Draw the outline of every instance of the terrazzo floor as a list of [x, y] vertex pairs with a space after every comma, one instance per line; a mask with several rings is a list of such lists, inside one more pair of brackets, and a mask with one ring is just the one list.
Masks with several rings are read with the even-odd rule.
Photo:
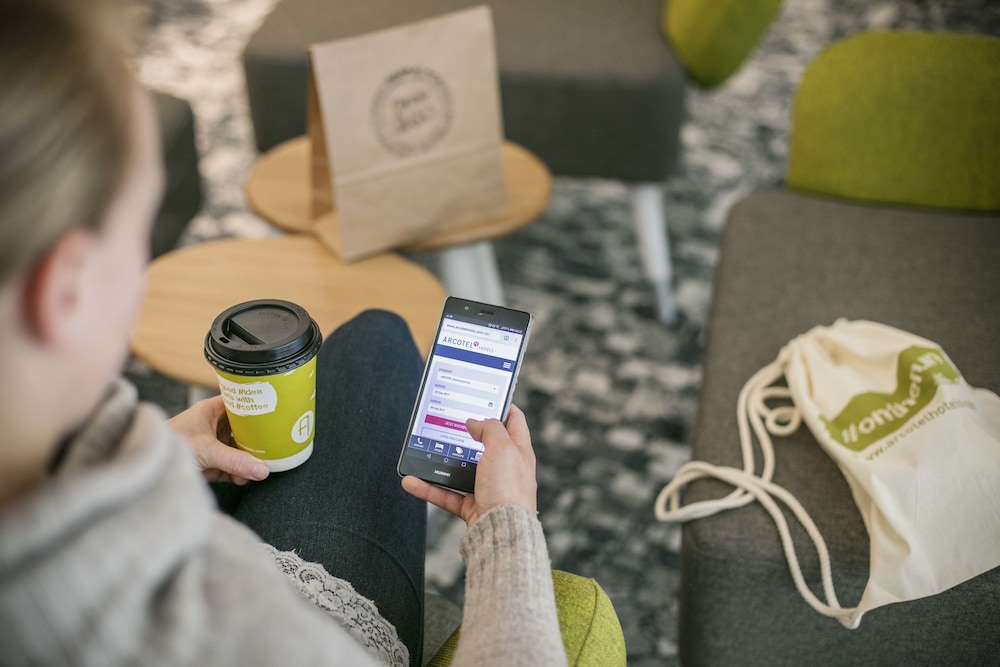
[[[720, 232], [731, 204], [750, 191], [780, 186], [785, 168], [789, 112], [795, 87], [807, 63], [829, 42], [868, 29], [918, 29], [1000, 33], [1000, 5], [989, 0], [936, 1], [788, 0], [757, 51], [734, 77], [714, 92], [690, 88], [678, 174], [664, 185], [680, 324], [668, 330], [656, 321], [651, 294], [642, 277], [630, 216], [629, 191], [621, 182], [557, 178], [550, 207], [537, 222], [495, 244], [509, 304], [533, 312], [536, 324], [515, 399], [528, 417], [538, 458], [539, 505], [554, 567], [598, 579], [613, 601], [624, 628], [630, 666], [676, 665], [679, 527], [657, 523], [651, 508], [656, 494], [686, 460], [698, 403], [704, 335]], [[278, 232], [248, 210], [241, 186], [255, 157], [239, 54], [248, 38], [276, 0], [146, 0], [151, 26], [136, 63], [143, 82], [191, 101], [196, 117], [207, 204], [184, 236], [184, 245], [225, 236], [256, 237]], [[463, 573], [457, 545], [465, 526], [459, 521], [434, 513], [430, 528], [426, 581], [428, 588], [460, 603]], [[182, 408], [187, 390], [133, 360], [127, 371], [145, 399], [160, 403], [171, 415]]]

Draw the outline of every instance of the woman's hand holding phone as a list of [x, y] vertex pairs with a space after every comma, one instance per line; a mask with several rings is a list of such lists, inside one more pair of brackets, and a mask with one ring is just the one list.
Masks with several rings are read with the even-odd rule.
[[402, 484], [405, 491], [461, 518], [471, 527], [482, 515], [497, 506], [515, 504], [536, 513], [537, 501], [536, 460], [531, 443], [530, 434], [523, 412], [511, 404], [506, 425], [495, 419], [480, 421], [470, 419], [466, 424], [469, 434], [484, 445], [484, 453], [478, 464], [474, 494], [464, 495], [439, 487], [413, 476], [404, 476]]

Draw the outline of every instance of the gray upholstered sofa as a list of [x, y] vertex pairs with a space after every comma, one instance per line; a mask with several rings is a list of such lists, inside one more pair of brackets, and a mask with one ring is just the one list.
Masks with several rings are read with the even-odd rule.
[[153, 99], [159, 122], [167, 181], [163, 200], [155, 221], [152, 234], [152, 256], [157, 256], [172, 249], [177, 243], [190, 221], [198, 213], [203, 201], [203, 193], [199, 171], [194, 119], [191, 107], [184, 100], [159, 92], [153, 92]]
[[[793, 116], [787, 189], [751, 195], [733, 208], [724, 233], [708, 332], [700, 411], [693, 442], [693, 459], [742, 468], [736, 412], [738, 393], [752, 374], [774, 360], [784, 343], [818, 325], [829, 325], [839, 318], [874, 320], [939, 343], [971, 385], [1000, 393], [1000, 105], [1000, 39], [982, 36], [880, 32], [856, 36], [832, 45], [807, 70], [797, 94]], [[772, 520], [758, 504], [686, 524], [681, 547], [680, 655], [684, 665], [1000, 665], [1000, 567], [937, 595], [873, 609], [853, 631], [815, 612], [796, 591]], [[795, 495], [812, 517], [829, 546], [836, 592], [843, 607], [856, 606], [869, 577], [869, 537], [845, 479], [804, 425], [790, 437], [775, 438], [775, 483]], [[819, 565], [810, 540], [796, 523], [792, 528], [806, 580], [819, 595]], [[730, 490], [717, 482], [700, 481], [689, 487], [687, 502], [723, 496]], [[945, 485], [923, 490], [922, 502], [949, 503]], [[944, 446], [961, 447], [961, 434]]]
[[[709, 324], [704, 379], [692, 458], [722, 465], [742, 466], [736, 418], [737, 397], [747, 378], [776, 357], [781, 346], [798, 334], [841, 317], [879, 321], [933, 340], [945, 349], [970, 384], [1000, 392], [1000, 216], [867, 205], [785, 191], [756, 193], [737, 205], [727, 221]], [[858, 630], [847, 630], [836, 621], [819, 615], [801, 599], [792, 581], [773, 522], [761, 507], [754, 505], [685, 525], [681, 543], [680, 656], [685, 667], [704, 665], [996, 665], [1000, 653], [1000, 568], [936, 596], [874, 610], [865, 615]], [[777, 468], [773, 480], [798, 497], [825, 537], [831, 556], [836, 590], [842, 605], [857, 604], [868, 577], [868, 537], [844, 477], [803, 425], [791, 438], [775, 438]], [[796, 524], [793, 531], [807, 581], [819, 592], [819, 568], [811, 542]], [[688, 488], [686, 502], [724, 496], [730, 489], [718, 482], [700, 481]]]

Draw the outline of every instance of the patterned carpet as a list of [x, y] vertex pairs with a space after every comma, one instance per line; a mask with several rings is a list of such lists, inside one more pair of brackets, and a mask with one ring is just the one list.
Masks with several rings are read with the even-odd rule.
[[[533, 312], [536, 324], [515, 399], [527, 414], [537, 452], [540, 508], [554, 567], [596, 578], [610, 595], [622, 620], [631, 666], [677, 665], [676, 609], [680, 528], [656, 523], [651, 511], [654, 496], [689, 457], [689, 442], [697, 409], [704, 332], [721, 229], [729, 206], [749, 191], [779, 186], [786, 166], [789, 111], [795, 87], [806, 64], [829, 42], [866, 29], [918, 29], [1000, 33], [1000, 7], [990, 0], [936, 1], [788, 0], [762, 44], [738, 74], [717, 91], [690, 90], [679, 173], [664, 186], [681, 323], [667, 330], [654, 317], [652, 295], [642, 278], [625, 185], [610, 181], [557, 179], [551, 206], [536, 223], [495, 244], [509, 304]], [[185, 236], [183, 244], [224, 236], [264, 236], [277, 232], [249, 211], [240, 187], [255, 157], [239, 55], [246, 40], [276, 0], [147, 0], [152, 26], [138, 59], [138, 73], [147, 84], [190, 100], [196, 114], [208, 202]], [[463, 572], [457, 545], [464, 528], [460, 521], [434, 514], [427, 558], [427, 587], [460, 602]], [[127, 371], [145, 397], [176, 413], [185, 401], [185, 388], [132, 361]]]

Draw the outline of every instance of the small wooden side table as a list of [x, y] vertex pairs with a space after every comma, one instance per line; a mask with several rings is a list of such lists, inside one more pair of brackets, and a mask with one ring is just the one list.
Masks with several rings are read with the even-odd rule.
[[207, 242], [170, 252], [153, 261], [148, 270], [146, 295], [132, 337], [133, 354], [153, 368], [167, 376], [189, 384], [216, 389], [216, 375], [203, 356], [204, 339], [214, 318], [225, 309], [240, 302], [262, 298], [284, 299], [302, 305], [319, 324], [324, 336], [365, 309], [381, 308], [398, 313], [407, 322], [422, 355], [430, 349], [445, 296], [444, 287], [427, 270], [395, 254], [385, 254], [348, 264], [337, 258], [310, 234], [258, 239], [230, 239]]
[[[450, 293], [492, 303], [502, 304], [503, 295], [491, 241], [511, 233], [533, 222], [547, 207], [552, 192], [552, 177], [546, 166], [528, 150], [512, 142], [504, 142], [502, 152], [508, 208], [507, 216], [440, 233], [414, 244], [396, 249], [403, 252], [436, 251], [442, 280]], [[325, 219], [312, 217], [311, 145], [308, 137], [299, 137], [280, 144], [261, 156], [250, 172], [245, 187], [250, 206], [257, 214], [286, 231], [314, 233]], [[335, 210], [324, 216], [337, 216]]]

